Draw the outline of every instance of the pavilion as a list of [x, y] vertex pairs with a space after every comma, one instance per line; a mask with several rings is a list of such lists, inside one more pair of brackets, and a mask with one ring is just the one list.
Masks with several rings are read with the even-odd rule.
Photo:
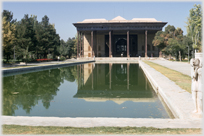
[[152, 43], [156, 32], [161, 30], [168, 23], [166, 22], [158, 21], [153, 18], [134, 18], [131, 20], [127, 20], [119, 16], [111, 20], [101, 19], [86, 19], [81, 22], [73, 23], [77, 30], [78, 39], [77, 50], [77, 58], [108, 57], [139, 57], [137, 56], [146, 57], [159, 57], [159, 49], [153, 46]]

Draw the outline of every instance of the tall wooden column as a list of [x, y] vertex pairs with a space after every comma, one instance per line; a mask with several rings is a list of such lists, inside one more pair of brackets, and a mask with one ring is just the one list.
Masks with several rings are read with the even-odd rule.
[[82, 33], [82, 56], [84, 59], [84, 33]]
[[79, 31], [77, 31], [78, 38], [77, 45], [77, 54], [76, 56], [78, 59], [79, 55]]
[[79, 54], [79, 58], [81, 58], [81, 54], [82, 56], [81, 51], [82, 41], [81, 37], [82, 33], [80, 31], [80, 41], [79, 52], [80, 56]]
[[147, 55], [147, 30], [145, 30], [145, 57], [149, 57]]
[[129, 31], [127, 31], [127, 57], [129, 58], [130, 57], [129, 52]]
[[92, 59], [94, 55], [93, 51], [94, 53], [93, 44], [93, 31], [91, 31], [91, 42], [92, 54]]
[[112, 31], [109, 31], [109, 57], [112, 57]]
[[97, 57], [98, 55], [98, 48], [97, 45], [98, 47], [97, 42], [97, 31], [95, 31], [94, 36], [94, 56]]

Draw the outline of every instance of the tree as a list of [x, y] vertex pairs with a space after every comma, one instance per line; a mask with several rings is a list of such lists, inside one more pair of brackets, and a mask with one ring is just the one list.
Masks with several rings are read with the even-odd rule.
[[3, 17], [3, 28], [2, 32], [3, 38], [3, 51], [5, 56], [6, 54], [7, 58], [7, 62], [9, 58], [9, 56], [12, 52], [12, 50], [11, 50], [13, 45], [15, 41], [15, 31], [16, 27], [15, 29], [16, 26], [13, 24], [9, 24], [11, 23], [6, 21], [6, 17]]
[[196, 5], [195, 3], [194, 8], [191, 9], [189, 15], [187, 22], [186, 21], [187, 27], [186, 26], [187, 30], [187, 35], [190, 36], [193, 42], [193, 48], [195, 49], [199, 49], [201, 51], [202, 46], [201, 42], [202, 32], [202, 11], [201, 6], [200, 4]]
[[2, 12], [4, 18], [5, 17], [6, 17], [6, 21], [11, 23], [15, 23], [16, 21], [16, 19], [13, 19], [13, 13], [12, 12], [7, 10], [3, 10], [3, 14]]
[[41, 53], [42, 56], [46, 58], [48, 54], [53, 54], [53, 56], [56, 54], [57, 46], [61, 45], [60, 44], [60, 38], [58, 34], [57, 35], [56, 30], [54, 24], [50, 24], [49, 22], [49, 18], [45, 15], [42, 19], [42, 20], [39, 25], [36, 31], [37, 32], [36, 36], [37, 34], [38, 45], [39, 43], [39, 49]]
[[158, 31], [155, 35], [153, 42], [153, 46], [157, 46], [163, 53], [167, 55], [171, 55], [175, 57], [178, 61], [179, 55], [179, 50], [181, 53], [182, 58], [186, 58], [185, 57], [187, 53], [187, 46], [189, 46], [190, 48], [191, 40], [190, 41], [189, 37], [183, 36], [183, 32], [181, 28], [174, 29], [176, 27], [169, 25], [165, 28], [165, 31]]
[[17, 38], [18, 47], [17, 49], [18, 53], [22, 55], [25, 60], [26, 64], [28, 60], [29, 57], [30, 59], [33, 52], [34, 54], [35, 49], [34, 45], [35, 39], [35, 34], [33, 26], [33, 21], [31, 17], [30, 19], [27, 13], [22, 20], [18, 23], [17, 28], [17, 36], [16, 34]]
[[60, 46], [57, 47], [57, 51], [59, 52], [60, 56], [66, 56], [68, 53], [68, 49], [64, 40], [62, 38], [60, 41]]
[[3, 13], [2, 29], [3, 43], [3, 53], [5, 57], [6, 55], [7, 59], [7, 63], [8, 61], [8, 60], [13, 51], [12, 49], [16, 39], [15, 36], [16, 27], [14, 23], [16, 21], [14, 20], [13, 19], [13, 13], [6, 10], [4, 10]]
[[71, 56], [76, 55], [76, 40], [73, 36], [72, 40], [70, 37], [67, 41], [68, 49], [68, 57], [71, 58]]
[[[52, 58], [58, 55], [57, 47], [60, 46], [60, 38], [59, 34], [56, 33], [55, 25], [49, 23], [49, 19], [46, 15], [43, 17], [41, 22], [37, 22], [37, 16], [33, 15], [29, 16], [25, 14], [24, 18], [19, 21], [13, 20], [13, 13], [9, 11], [5, 10], [4, 10], [2, 14], [3, 14], [2, 22], [3, 28], [2, 27], [3, 43], [3, 48], [4, 56], [7, 56], [7, 62], [13, 52], [18, 56], [18, 60], [20, 58], [25, 59], [26, 63], [29, 59], [35, 59], [40, 57], [38, 56], [45, 58]], [[68, 50], [68, 46], [66, 49]]]

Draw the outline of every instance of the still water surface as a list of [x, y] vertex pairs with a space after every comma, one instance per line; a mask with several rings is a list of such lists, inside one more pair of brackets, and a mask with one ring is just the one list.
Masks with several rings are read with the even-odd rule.
[[41, 71], [24, 74], [19, 74], [11, 76], [7, 76], [3, 77], [3, 115], [16, 116], [38, 116], [71, 117], [102, 117], [137, 118], [171, 118], [171, 114], [165, 110], [166, 108], [163, 103], [160, 101], [138, 64], [129, 63], [119, 64], [100, 64], [91, 63], [87, 64], [84, 64]]

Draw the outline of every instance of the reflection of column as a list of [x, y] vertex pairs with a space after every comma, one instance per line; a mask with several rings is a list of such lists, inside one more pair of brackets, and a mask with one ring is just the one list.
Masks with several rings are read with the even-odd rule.
[[82, 86], [84, 86], [84, 65], [82, 65]]
[[79, 83], [80, 81], [80, 89], [82, 86], [82, 80], [81, 73], [82, 75], [81, 70], [81, 63], [80, 65], [80, 69], [79, 67], [80, 71], [79, 81], [80, 79]]
[[127, 88], [129, 91], [129, 67], [130, 63], [127, 63]]
[[111, 75], [112, 67], [112, 63], [109, 63], [109, 89], [111, 89]]
[[78, 90], [79, 88], [79, 65], [77, 65], [77, 76], [78, 86]]
[[93, 63], [91, 64], [92, 66], [92, 90], [94, 90], [94, 84], [93, 73], [94, 75], [93, 70]]
[[145, 75], [145, 90], [147, 90], [147, 77]]

